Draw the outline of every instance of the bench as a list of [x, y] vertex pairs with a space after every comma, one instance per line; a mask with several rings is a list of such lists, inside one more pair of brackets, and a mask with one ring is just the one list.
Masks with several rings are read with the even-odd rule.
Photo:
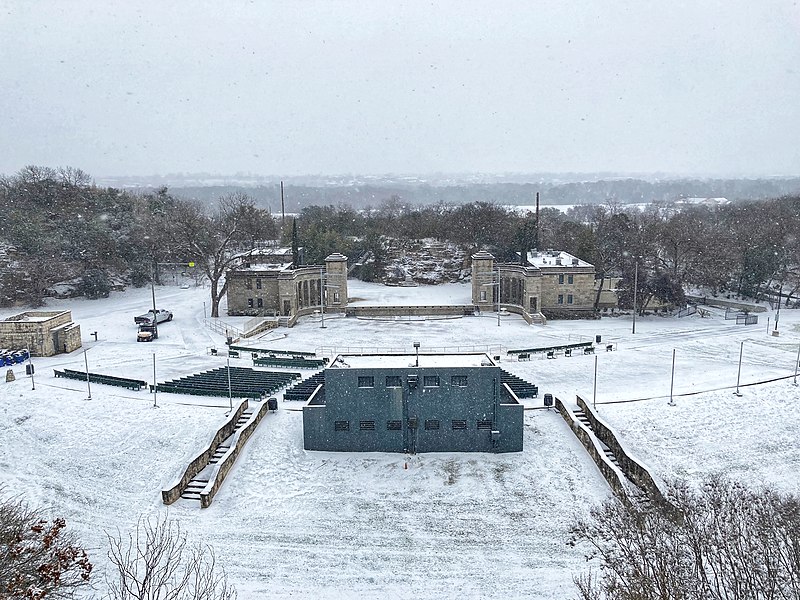
[[520, 353], [518, 356], [518, 361], [525, 361], [530, 360], [531, 355], [529, 354], [531, 353]]
[[613, 345], [614, 344], [609, 344], [606, 346], [606, 350], [607, 352], [612, 351], [614, 350]]
[[583, 351], [584, 355], [593, 354], [594, 354], [594, 348], [592, 347], [586, 347], [588, 348], [584, 348]]
[[[88, 373], [88, 382], [127, 388], [137, 391], [148, 385], [146, 381], [92, 373]], [[63, 377], [83, 381], [87, 381], [87, 373], [68, 369], [62, 371], [54, 370], [55, 377]]]

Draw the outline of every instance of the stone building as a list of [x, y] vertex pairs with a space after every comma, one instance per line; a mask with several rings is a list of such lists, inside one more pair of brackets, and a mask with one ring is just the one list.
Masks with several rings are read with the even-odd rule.
[[499, 307], [510, 312], [519, 312], [530, 322], [542, 322], [547, 318], [569, 318], [594, 316], [595, 272], [594, 266], [565, 252], [548, 250], [528, 252], [524, 264], [496, 263], [493, 255], [483, 250], [472, 256], [472, 302], [482, 310], [493, 311]]
[[226, 273], [227, 287], [227, 314], [234, 316], [275, 316], [287, 318], [288, 324], [293, 324], [297, 317], [319, 311], [323, 301], [325, 312], [343, 312], [347, 306], [347, 257], [337, 253], [332, 254], [326, 258], [324, 266], [295, 266], [291, 261], [291, 253], [287, 255], [278, 248], [267, 254], [250, 254], [243, 258], [241, 263]]
[[360, 451], [410, 453], [435, 452], [518, 452], [523, 450], [523, 406], [509, 386], [501, 381], [501, 369], [485, 354], [339, 355], [324, 372], [324, 383], [317, 389], [303, 408], [304, 449], [327, 451]]
[[71, 311], [29, 311], [0, 320], [0, 347], [11, 349], [18, 349], [27, 348], [33, 356], [50, 356], [64, 352], [71, 352], [82, 347], [80, 326], [72, 321]]

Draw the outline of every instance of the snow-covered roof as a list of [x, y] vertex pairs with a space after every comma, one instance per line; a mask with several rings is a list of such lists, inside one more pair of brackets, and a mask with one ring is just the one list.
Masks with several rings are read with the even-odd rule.
[[566, 252], [555, 250], [547, 250], [543, 251], [529, 251], [527, 255], [527, 261], [531, 264], [539, 268], [558, 267], [580, 267], [584, 268], [594, 266], [589, 263], [578, 258]]
[[[342, 368], [403, 368], [417, 366], [417, 356], [412, 353], [407, 354], [359, 355], [339, 355], [330, 366]], [[484, 353], [458, 354], [428, 354], [420, 353], [418, 366], [422, 368], [441, 367], [468, 367], [495, 366], [490, 358]]]

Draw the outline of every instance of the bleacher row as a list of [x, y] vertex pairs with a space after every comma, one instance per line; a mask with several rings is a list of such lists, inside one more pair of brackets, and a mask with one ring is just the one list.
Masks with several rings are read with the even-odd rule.
[[534, 398], [538, 397], [538, 386], [532, 384], [514, 375], [503, 370], [501, 370], [501, 383], [506, 383], [518, 398]]
[[[134, 390], [139, 390], [147, 385], [146, 381], [99, 374], [88, 372], [88, 382], [109, 385], [113, 385], [119, 387], [123, 387]], [[87, 373], [82, 371], [78, 371], [67, 369], [61, 371], [54, 370], [55, 377], [61, 377], [83, 381], [87, 381]]]
[[295, 401], [306, 402], [310, 397], [319, 384], [324, 384], [324, 371], [320, 371], [309, 378], [296, 384], [285, 391], [283, 397], [284, 401]]
[[[275, 392], [301, 377], [300, 373], [263, 371], [240, 367], [230, 367], [230, 394], [237, 397], [262, 398]], [[229, 396], [228, 371], [227, 366], [216, 369], [157, 384], [157, 392], [177, 393], [207, 396], [220, 396], [225, 397]]]
[[288, 356], [282, 356], [271, 355], [264, 357], [253, 358], [253, 366], [278, 367], [282, 367], [308, 369], [318, 369], [324, 367], [328, 362], [327, 358], [318, 359], [314, 358], [307, 358], [301, 355], [292, 357]]
[[314, 352], [290, 350], [284, 350], [268, 349], [246, 346], [232, 345], [228, 347], [230, 351], [260, 354], [265, 354], [270, 356], [287, 357], [295, 357], [302, 356], [308, 358], [312, 358], [316, 357], [316, 353]]

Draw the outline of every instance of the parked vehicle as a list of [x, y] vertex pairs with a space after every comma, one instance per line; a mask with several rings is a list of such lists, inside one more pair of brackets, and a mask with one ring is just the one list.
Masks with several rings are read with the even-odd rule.
[[[173, 320], [173, 315], [170, 311], [163, 309], [158, 309], [155, 313], [155, 322], [160, 323]], [[152, 323], [154, 311], [151, 310], [146, 313], [135, 317], [134, 319], [136, 324], [143, 324]]]
[[144, 323], [139, 325], [137, 336], [137, 342], [150, 342], [158, 337], [156, 324], [151, 323]]

